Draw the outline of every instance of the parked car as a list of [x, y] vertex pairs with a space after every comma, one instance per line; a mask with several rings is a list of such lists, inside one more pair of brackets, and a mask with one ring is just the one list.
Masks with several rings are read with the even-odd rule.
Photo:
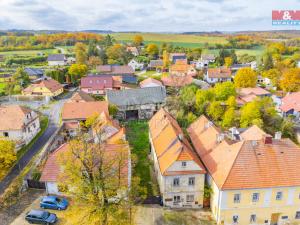
[[53, 224], [57, 221], [57, 217], [56, 214], [50, 213], [46, 211], [40, 210], [31, 210], [26, 214], [25, 219], [26, 220], [30, 223], [33, 224], [46, 224], [48, 225]]
[[44, 198], [43, 196], [40, 202], [40, 206], [41, 208], [50, 209], [60, 210], [64, 210], [66, 209], [68, 205], [68, 201], [66, 199], [57, 197], [55, 196], [45, 196]]

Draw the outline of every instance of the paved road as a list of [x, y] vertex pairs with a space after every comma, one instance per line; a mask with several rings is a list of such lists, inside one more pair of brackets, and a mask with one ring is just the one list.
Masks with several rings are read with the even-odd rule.
[[15, 177], [17, 177], [24, 168], [30, 161], [39, 151], [47, 142], [51, 136], [55, 133], [59, 126], [60, 112], [62, 107], [64, 103], [72, 94], [72, 92], [70, 92], [61, 99], [56, 102], [52, 104], [48, 110], [44, 111], [44, 114], [48, 116], [49, 118], [49, 124], [46, 130], [45, 131], [32, 146], [21, 158], [17, 163], [11, 170], [4, 179], [0, 181], [0, 195], [1, 195]]

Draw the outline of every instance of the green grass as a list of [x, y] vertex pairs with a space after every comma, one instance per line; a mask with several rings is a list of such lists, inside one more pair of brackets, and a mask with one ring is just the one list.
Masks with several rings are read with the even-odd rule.
[[40, 53], [43, 52], [45, 54], [52, 54], [57, 53], [57, 49], [44, 49], [42, 50], [24, 50], [12, 51], [8, 51], [0, 52], [0, 55], [11, 56], [37, 56], [39, 52]]
[[0, 93], [1, 93], [5, 92], [5, 88], [7, 84], [5, 83], [0, 83]]
[[[239, 56], [244, 54], [253, 55], [251, 56], [261, 57], [265, 49], [263, 46], [258, 47], [253, 49], [235, 49], [235, 51], [238, 57]], [[205, 49], [204, 48], [203, 53], [208, 54], [206, 53], [211, 54], [218, 55], [219, 51], [219, 49]]]
[[45, 131], [48, 126], [49, 121], [47, 117], [45, 116], [41, 116], [40, 119], [40, 127], [41, 129], [39, 133], [33, 138], [29, 144], [21, 148], [17, 153], [17, 160], [19, 160], [32, 146], [37, 140]]
[[220, 36], [208, 36], [177, 34], [170, 34], [148, 33], [114, 33], [116, 34], [112, 34], [112, 35], [116, 40], [126, 42], [130, 42], [133, 40], [134, 36], [138, 34], [143, 36], [145, 43], [154, 43], [159, 45], [162, 43], [171, 43], [176, 46], [194, 48], [199, 47], [203, 47], [204, 43], [207, 43], [211, 45], [214, 44], [226, 44], [227, 42], [226, 37]]
[[154, 186], [156, 184], [152, 182], [150, 170], [151, 168], [151, 162], [148, 158], [150, 147], [148, 133], [148, 123], [139, 121], [131, 121], [126, 124], [126, 128], [127, 138], [129, 142], [131, 148], [132, 154], [137, 155], [137, 161], [134, 170], [133, 175], [140, 177], [140, 186], [147, 189], [148, 196], [154, 194], [155, 190]]

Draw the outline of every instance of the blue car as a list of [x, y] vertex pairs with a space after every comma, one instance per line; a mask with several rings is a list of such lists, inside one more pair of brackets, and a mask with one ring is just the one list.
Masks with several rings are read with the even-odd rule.
[[44, 198], [43, 196], [40, 202], [40, 207], [46, 209], [64, 210], [66, 209], [68, 205], [68, 201], [67, 200], [63, 198], [59, 198], [55, 196], [45, 196]]
[[34, 224], [45, 224], [50, 225], [48, 224], [53, 224], [57, 221], [57, 217], [56, 214], [50, 213], [46, 211], [40, 210], [31, 210], [26, 214], [25, 218], [29, 223]]

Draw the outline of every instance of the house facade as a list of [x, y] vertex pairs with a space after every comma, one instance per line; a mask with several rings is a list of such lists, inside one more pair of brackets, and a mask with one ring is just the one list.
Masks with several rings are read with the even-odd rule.
[[144, 67], [144, 63], [140, 63], [134, 59], [131, 59], [129, 63], [128, 62], [128, 66], [130, 66], [134, 71], [137, 70], [142, 70]]
[[195, 154], [186, 138], [184, 137], [183, 132], [176, 121], [165, 109], [161, 108], [152, 118], [149, 122], [149, 137], [151, 145], [151, 156], [154, 163], [155, 174], [157, 178], [164, 206], [175, 208], [203, 208], [204, 181], [206, 172], [202, 164]]
[[121, 90], [108, 90], [106, 94], [107, 101], [111, 104], [115, 104], [118, 108], [118, 112], [117, 117], [120, 119], [124, 120], [133, 118], [137, 119], [148, 119], [152, 117], [154, 113], [158, 111], [165, 103], [166, 99], [166, 92], [165, 87], [148, 87], [146, 88], [129, 89]]
[[187, 58], [187, 57], [185, 53], [170, 53], [169, 56], [169, 61], [173, 63], [176, 63], [177, 60], [185, 60], [186, 62]]
[[0, 106], [0, 136], [7, 138], [13, 141], [15, 141], [17, 150], [21, 148], [24, 145], [28, 144], [37, 134], [40, 130], [40, 123], [38, 114], [32, 110], [26, 107], [17, 105], [11, 105], [9, 106]]
[[95, 76], [89, 75], [91, 76], [88, 76], [81, 78], [80, 90], [88, 94], [99, 95], [105, 95], [106, 90], [112, 90], [113, 88], [113, 80], [112, 76], [106, 75]]
[[63, 66], [67, 65], [67, 59], [64, 54], [52, 54], [50, 55], [49, 55], [47, 59], [49, 67], [50, 66]]
[[206, 74], [204, 76], [204, 80], [210, 84], [214, 84], [220, 82], [222, 82], [231, 81], [232, 77], [231, 69], [229, 68], [208, 68]]
[[163, 60], [159, 59], [157, 60], [150, 60], [150, 63], [148, 65], [147, 70], [156, 70], [158, 72], [162, 72], [163, 66]]
[[299, 121], [300, 117], [300, 92], [292, 92], [294, 93], [289, 93], [281, 100], [281, 104], [279, 107], [280, 110], [283, 116], [286, 116], [284, 117], [291, 115], [295, 116]]
[[270, 225], [297, 224], [300, 222], [300, 181], [299, 172], [300, 148], [288, 139], [281, 138], [281, 133], [277, 132], [274, 138], [266, 133], [256, 126], [253, 126], [241, 132], [236, 129], [226, 132], [222, 131], [203, 115], [188, 128], [189, 135], [196, 150], [207, 170], [207, 182], [212, 189], [211, 202], [210, 204], [213, 215], [218, 224], [232, 225], [233, 224], [266, 224]]
[[58, 82], [56, 80], [50, 79], [45, 79], [47, 80], [42, 80], [37, 83], [35, 83], [30, 85], [22, 91], [23, 95], [42, 96], [44, 96], [55, 97], [63, 93], [64, 90], [62, 85]]

